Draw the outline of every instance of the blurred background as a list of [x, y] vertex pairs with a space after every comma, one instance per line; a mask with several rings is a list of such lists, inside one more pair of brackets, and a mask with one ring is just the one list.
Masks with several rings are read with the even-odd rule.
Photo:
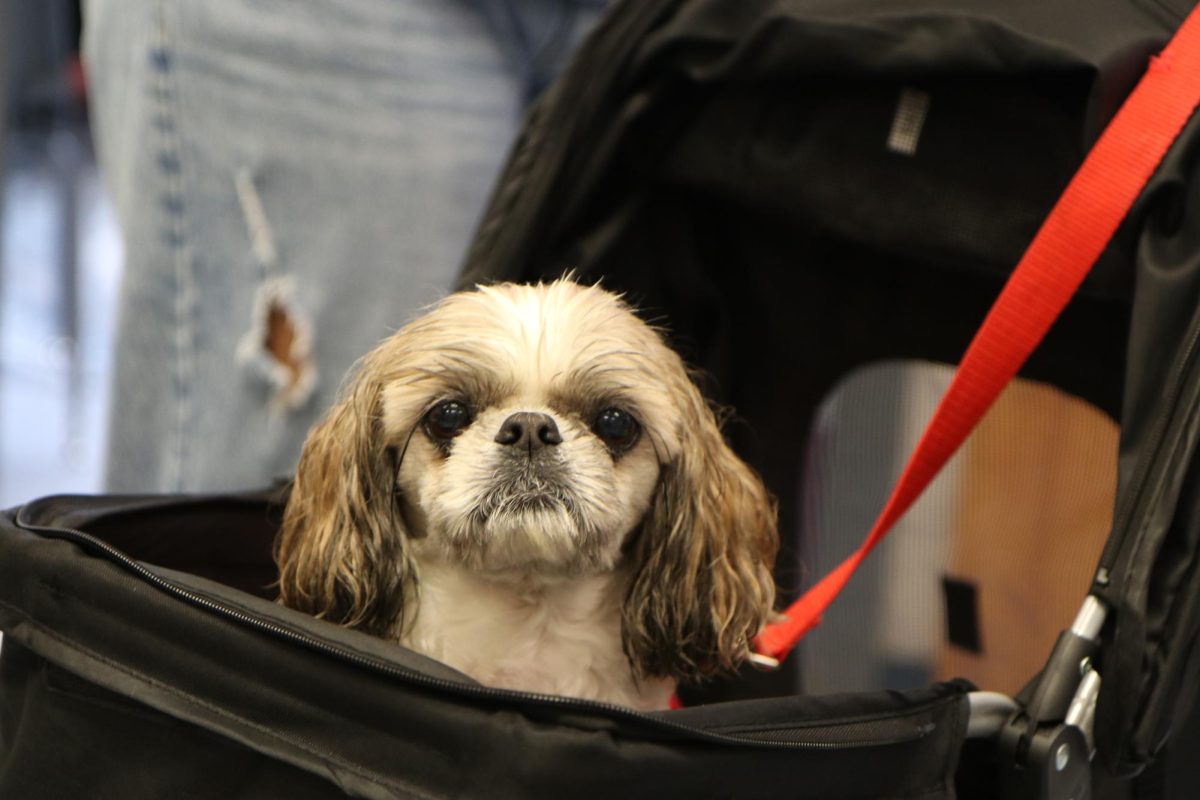
[[76, 0], [3, 0], [0, 4], [0, 404], [0, 507], [8, 507], [48, 493], [100, 491], [116, 294], [122, 258], [116, 222], [100, 182], [91, 143], [86, 106], [86, 83], [79, 60], [80, 8]]

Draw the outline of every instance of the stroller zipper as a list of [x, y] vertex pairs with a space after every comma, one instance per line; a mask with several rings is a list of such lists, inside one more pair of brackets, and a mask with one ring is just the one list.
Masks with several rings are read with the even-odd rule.
[[[720, 733], [683, 724], [614, 704], [559, 696], [506, 690], [442, 679], [367, 656], [246, 613], [192, 591], [159, 575], [142, 563], [133, 559], [96, 536], [77, 529], [39, 525], [23, 518], [24, 506], [15, 513], [14, 522], [19, 528], [48, 537], [72, 542], [98, 554], [156, 588], [195, 607], [271, 636], [384, 675], [427, 688], [494, 700], [525, 701], [585, 712], [601, 711], [636, 721], [661, 730], [718, 743], [800, 750], [814, 750], [876, 747], [918, 740], [932, 732], [932, 726], [913, 724], [906, 733], [876, 738], [865, 737], [860, 741], [830, 741], [777, 738], [769, 738], [773, 732], [799, 731], [797, 726], [784, 723], [736, 732]], [[870, 725], [870, 719], [857, 722], [839, 721], [825, 727], [845, 729], [848, 724]]]

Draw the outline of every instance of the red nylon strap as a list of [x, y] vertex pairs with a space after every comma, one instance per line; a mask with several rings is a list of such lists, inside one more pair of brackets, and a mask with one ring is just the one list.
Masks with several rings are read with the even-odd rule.
[[758, 653], [780, 660], [813, 628], [862, 561], [918, 497], [962, 443], [1050, 328], [1100, 255], [1200, 101], [1200, 9], [1194, 8], [1162, 53], [1151, 61], [1147, 72], [1097, 142], [1033, 240], [969, 346], [954, 377], [875, 524], [861, 547], [786, 610], [786, 620], [767, 626], [755, 642]]

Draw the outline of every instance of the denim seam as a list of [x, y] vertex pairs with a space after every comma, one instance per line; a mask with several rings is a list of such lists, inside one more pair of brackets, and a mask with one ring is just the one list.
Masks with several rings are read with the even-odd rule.
[[164, 483], [168, 490], [182, 491], [184, 487], [185, 438], [192, 419], [191, 386], [194, 369], [194, 328], [195, 278], [186, 242], [180, 141], [174, 115], [176, 95], [166, 13], [166, 2], [157, 6], [156, 35], [150, 54], [153, 77], [153, 93], [160, 126], [161, 142], [156, 161], [165, 184], [165, 194], [159, 199], [164, 221], [163, 236], [172, 262], [174, 321], [172, 387], [175, 397], [175, 417], [168, 433]]
[[257, 267], [257, 279], [260, 284], [270, 279], [284, 277], [279, 264], [279, 257], [273, 233], [259, 194], [255, 175], [249, 166], [242, 166], [234, 173], [234, 189], [246, 228], [251, 255]]

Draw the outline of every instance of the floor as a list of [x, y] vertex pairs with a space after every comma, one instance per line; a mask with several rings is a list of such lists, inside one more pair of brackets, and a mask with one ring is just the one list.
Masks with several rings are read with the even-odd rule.
[[[16, 135], [8, 139], [8, 167], [0, 210], [0, 508], [8, 508], [37, 497], [59, 493], [100, 492], [116, 294], [122, 256], [116, 224], [85, 139], [62, 132], [55, 136]], [[76, 313], [70, 314], [70, 260], [64, 265], [62, 255], [74, 251], [74, 284], [78, 297]], [[75, 224], [69, 227], [70, 202], [74, 202]]]

